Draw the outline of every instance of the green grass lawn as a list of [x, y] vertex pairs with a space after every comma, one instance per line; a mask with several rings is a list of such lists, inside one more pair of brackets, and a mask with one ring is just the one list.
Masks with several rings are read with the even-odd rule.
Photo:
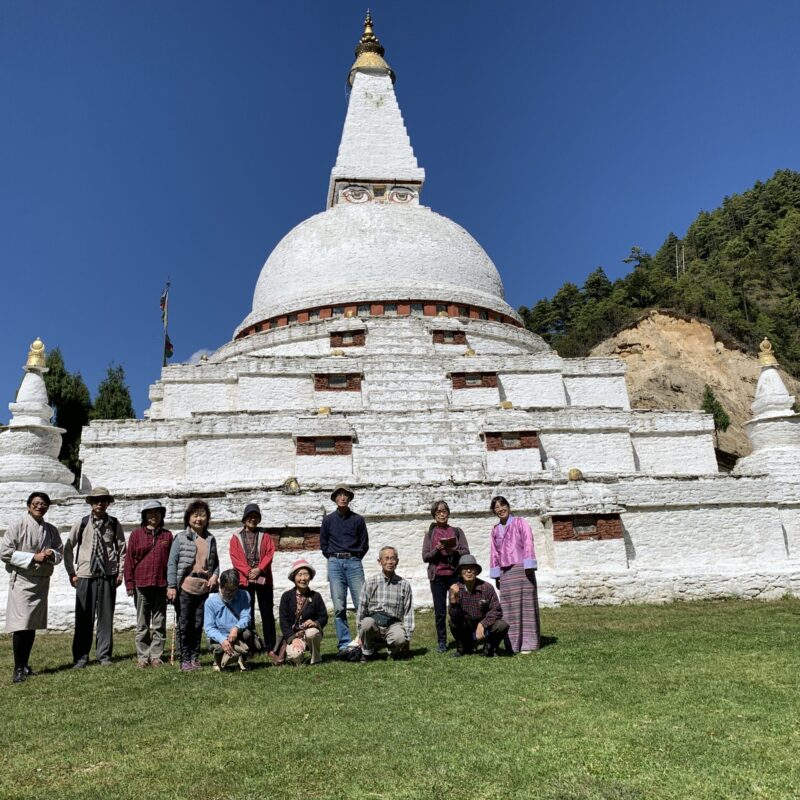
[[511, 658], [452, 658], [435, 654], [432, 615], [419, 614], [413, 661], [345, 664], [334, 661], [332, 629], [324, 643], [325, 665], [315, 668], [266, 667], [257, 662], [248, 674], [135, 669], [132, 634], [117, 636], [115, 667], [69, 671], [70, 636], [39, 636], [31, 662], [42, 674], [21, 685], [11, 685], [12, 660], [9, 637], [0, 637], [0, 798], [197, 798], [537, 798], [800, 798], [800, 599], [775, 602], [706, 602], [660, 606], [580, 607], [544, 610], [542, 622], [548, 645], [536, 655]]

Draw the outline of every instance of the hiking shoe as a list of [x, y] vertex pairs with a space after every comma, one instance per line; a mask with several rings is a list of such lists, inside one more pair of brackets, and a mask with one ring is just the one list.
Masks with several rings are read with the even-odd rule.
[[24, 673], [26, 678], [35, 676], [36, 674], [29, 665], [25, 665], [24, 669], [23, 667]]
[[148, 660], [144, 658], [141, 658], [137, 660], [136, 667], [139, 669], [143, 669], [147, 668], [148, 664]]
[[464, 656], [464, 652], [460, 650], [455, 650], [451, 653], [451, 657], [455, 657], [457, 658], [462, 657]]
[[202, 670], [203, 668], [199, 660], [200, 659], [194, 659], [190, 662], [191, 664], [191, 668], [196, 671], [198, 670]]
[[182, 672], [189, 672], [194, 670], [193, 665], [191, 661], [185, 661], [181, 662], [180, 669]]
[[88, 658], [79, 658], [73, 665], [72, 669], [77, 670], [83, 669], [87, 667], [88, 662]]
[[164, 661], [160, 658], [155, 658], [150, 660], [150, 666], [153, 667], [159, 667], [163, 666]]
[[21, 683], [25, 681], [26, 677], [24, 667], [16, 667], [13, 672], [13, 677], [12, 679], [13, 683]]
[[447, 646], [446, 642], [440, 642], [437, 647], [437, 653], [439, 654], [443, 654], [447, 652]]
[[108, 667], [113, 666], [113, 661], [109, 658], [104, 658], [99, 661], [100, 666], [104, 667]]

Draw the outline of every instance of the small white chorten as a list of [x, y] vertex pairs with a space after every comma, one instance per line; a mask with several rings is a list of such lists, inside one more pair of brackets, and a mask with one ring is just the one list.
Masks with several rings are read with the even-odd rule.
[[754, 401], [751, 406], [754, 416], [745, 426], [753, 447], [752, 453], [738, 462], [735, 473], [741, 475], [766, 474], [783, 481], [800, 481], [798, 466], [800, 462], [800, 415], [794, 413], [795, 396], [790, 395], [778, 371], [778, 363], [769, 340], [765, 337], [760, 346], [759, 361], [761, 365], [761, 373], [757, 384]]
[[38, 338], [32, 343], [25, 368], [25, 375], [14, 402], [8, 405], [12, 415], [8, 428], [0, 432], [0, 485], [4, 500], [14, 496], [25, 497], [33, 490], [45, 491], [54, 499], [74, 494], [73, 473], [57, 460], [64, 430], [51, 425], [52, 413], [43, 376], [46, 372], [44, 344]]

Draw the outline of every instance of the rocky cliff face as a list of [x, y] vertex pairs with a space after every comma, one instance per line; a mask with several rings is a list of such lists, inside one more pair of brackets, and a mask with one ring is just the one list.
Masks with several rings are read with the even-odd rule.
[[[638, 322], [598, 345], [591, 351], [590, 356], [618, 356], [626, 362], [628, 369], [626, 379], [632, 407], [642, 409], [696, 410], [700, 408], [705, 384], [709, 385], [732, 421], [727, 431], [719, 434], [718, 447], [739, 456], [746, 455], [752, 450], [743, 425], [752, 415], [750, 407], [760, 371], [757, 357], [746, 353], [732, 342], [720, 340], [709, 325], [701, 321], [664, 312], [653, 311]], [[781, 370], [781, 375], [790, 393], [800, 398], [800, 383]]]

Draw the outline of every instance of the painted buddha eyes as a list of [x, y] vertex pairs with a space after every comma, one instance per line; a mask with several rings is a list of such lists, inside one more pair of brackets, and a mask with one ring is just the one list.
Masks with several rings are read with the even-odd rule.
[[389, 193], [389, 202], [405, 204], [410, 203], [415, 197], [413, 190], [403, 187], [393, 187]]
[[404, 186], [396, 186], [388, 187], [384, 185], [375, 186], [349, 185], [341, 191], [341, 199], [348, 203], [361, 204], [370, 202], [404, 204], [412, 203], [417, 197], [415, 190]]
[[348, 202], [358, 204], [365, 203], [372, 200], [372, 194], [368, 189], [362, 186], [354, 186], [356, 185], [345, 188], [342, 192], [342, 198]]

